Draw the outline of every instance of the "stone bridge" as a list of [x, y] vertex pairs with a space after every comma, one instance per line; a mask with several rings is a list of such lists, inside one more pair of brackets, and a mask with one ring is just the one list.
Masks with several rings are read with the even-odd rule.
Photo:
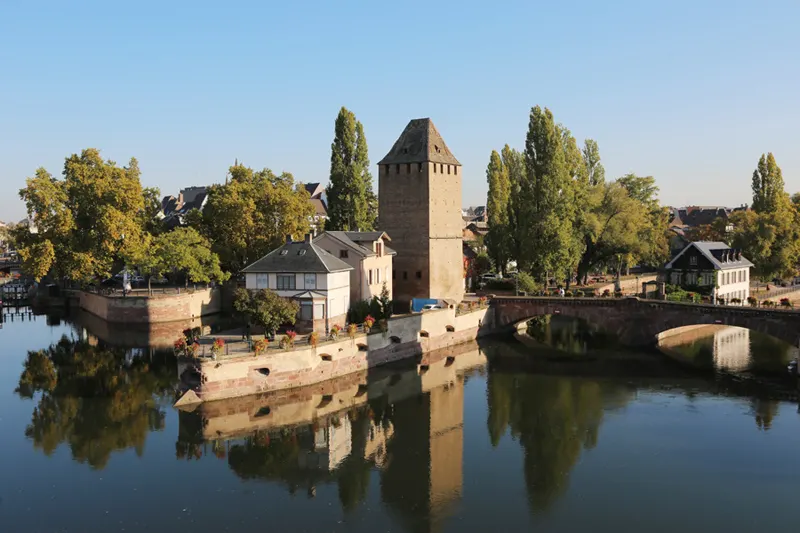
[[578, 318], [618, 336], [621, 343], [633, 346], [653, 345], [657, 342], [659, 334], [675, 328], [694, 325], [717, 324], [740, 327], [766, 334], [785, 341], [794, 346], [800, 346], [800, 313], [792, 310], [772, 310], [756, 308], [683, 303], [626, 298], [493, 297], [483, 326], [494, 331], [513, 330], [534, 317], [545, 315], [560, 315]]

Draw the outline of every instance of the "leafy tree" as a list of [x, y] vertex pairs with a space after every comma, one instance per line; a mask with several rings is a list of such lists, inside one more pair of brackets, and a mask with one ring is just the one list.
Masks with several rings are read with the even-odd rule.
[[605, 171], [603, 166], [600, 162], [601, 160], [599, 152], [599, 148], [597, 142], [591, 139], [586, 139], [584, 145], [583, 152], [582, 150], [584, 164], [586, 168], [586, 175], [590, 186], [596, 186], [605, 182]]
[[520, 291], [530, 294], [540, 290], [542, 286], [538, 283], [535, 280], [531, 275], [525, 272], [518, 272], [517, 277], [517, 286]]
[[269, 169], [257, 171], [240, 164], [230, 168], [231, 177], [227, 184], [211, 186], [208, 199], [202, 213], [190, 213], [190, 225], [196, 228], [211, 242], [212, 250], [219, 255], [223, 268], [230, 271], [238, 271], [280, 245], [287, 235], [299, 236], [308, 232], [314, 211], [305, 188], [295, 184], [293, 176], [287, 172], [277, 176]]
[[492, 268], [492, 262], [489, 256], [484, 253], [480, 253], [474, 260], [474, 265], [473, 269], [475, 273], [475, 275], [479, 277], [487, 273], [491, 272]]
[[155, 187], [143, 188], [143, 205], [141, 225], [145, 228], [146, 231], [152, 234], [158, 234], [163, 230], [163, 226], [159, 217], [161, 210], [161, 193], [159, 188]]
[[263, 289], [255, 291], [240, 288], [235, 291], [233, 305], [237, 312], [246, 317], [248, 321], [263, 327], [267, 334], [274, 333], [281, 326], [285, 324], [295, 324], [299, 310], [299, 306], [296, 302], [279, 297], [276, 293], [268, 289]]
[[769, 213], [777, 211], [785, 206], [786, 200], [786, 194], [784, 190], [784, 183], [781, 170], [776, 161], [772, 153], [766, 155], [762, 154], [752, 178], [753, 202], [752, 209], [759, 213], [769, 212]]
[[492, 257], [500, 272], [504, 272], [510, 256], [509, 221], [509, 198], [511, 187], [508, 170], [503, 163], [500, 154], [496, 151], [492, 151], [489, 164], [486, 173], [489, 186], [487, 204], [489, 230], [486, 240], [487, 253]]
[[526, 178], [524, 154], [505, 145], [501, 153], [503, 167], [508, 170], [509, 184], [509, 198], [507, 208], [508, 216], [507, 242], [509, 257], [518, 260], [520, 256], [521, 244], [523, 237], [523, 227], [521, 222], [523, 214], [523, 206], [520, 201], [520, 195], [521, 185]]
[[58, 277], [86, 281], [98, 277], [107, 277], [115, 266], [142, 252], [147, 240], [141, 223], [144, 209], [144, 198], [140, 182], [138, 163], [133, 157], [127, 167], [119, 167], [112, 161], [103, 161], [98, 150], [90, 148], [66, 158], [62, 180], [55, 179], [43, 168], [38, 169], [35, 176], [27, 180], [26, 187], [20, 190], [20, 197], [25, 201], [29, 216], [33, 221], [36, 231], [19, 231], [15, 233], [22, 257], [26, 259], [25, 268], [37, 278], [52, 270]]
[[727, 241], [726, 227], [729, 223], [728, 218], [719, 217], [710, 224], [706, 224], [691, 228], [686, 232], [686, 236], [691, 242], [710, 241]]
[[526, 171], [519, 190], [518, 226], [520, 247], [518, 260], [520, 268], [530, 271], [538, 280], [544, 280], [548, 272], [560, 275], [566, 274], [572, 267], [574, 202], [573, 188], [564, 149], [561, 130], [556, 124], [550, 110], [535, 106], [531, 112], [525, 150]]
[[212, 281], [221, 282], [229, 278], [230, 274], [222, 271], [218, 255], [212, 252], [208, 240], [197, 232], [194, 228], [184, 227], [178, 227], [171, 231], [157, 236], [152, 241], [151, 252], [141, 264], [145, 269], [149, 269], [151, 276], [148, 280], [148, 288], [150, 288], [150, 278], [172, 272], [179, 272], [183, 273], [187, 282], [208, 282]]
[[330, 185], [326, 188], [328, 204], [328, 220], [326, 225], [329, 230], [366, 231], [373, 229], [377, 218], [377, 200], [372, 188], [372, 178], [369, 169], [368, 149], [363, 127], [352, 112], [342, 107], [335, 122], [335, 135], [331, 147]]

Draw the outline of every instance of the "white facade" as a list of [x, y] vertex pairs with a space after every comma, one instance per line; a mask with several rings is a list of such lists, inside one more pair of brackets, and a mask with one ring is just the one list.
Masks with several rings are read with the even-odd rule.
[[724, 299], [726, 303], [730, 303], [730, 300], [736, 298], [740, 299], [742, 303], [746, 303], [747, 299], [750, 295], [750, 286], [749, 267], [746, 268], [728, 269], [716, 272], [716, 284], [719, 287], [716, 292], [717, 299]]
[[290, 300], [310, 291], [318, 294], [322, 297], [311, 302], [313, 315], [309, 317], [304, 314], [306, 310], [301, 308], [301, 319], [308, 320], [319, 320], [338, 316], [346, 313], [349, 308], [350, 300], [349, 271], [327, 273], [246, 273], [246, 288], [251, 290], [264, 289], [270, 289], [279, 296]]

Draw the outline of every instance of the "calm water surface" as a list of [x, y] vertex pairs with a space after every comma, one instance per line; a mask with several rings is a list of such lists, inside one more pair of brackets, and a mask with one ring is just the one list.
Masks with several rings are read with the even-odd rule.
[[528, 348], [500, 342], [460, 347], [454, 360], [442, 356], [420, 374], [415, 367], [386, 369], [338, 381], [328, 386], [204, 405], [190, 412], [171, 407], [177, 367], [167, 351], [108, 349], [103, 342], [64, 322], [51, 326], [45, 316], [5, 319], [0, 334], [0, 423], [3, 448], [0, 460], [0, 532], [215, 531], [518, 531], [797, 531], [800, 512], [800, 417], [796, 403], [754, 398], [722, 386], [714, 379], [645, 370], [646, 365], [617, 378], [592, 376], [591, 368], [571, 377], [564, 372], [532, 372], [522, 364], [499, 364], [507, 354], [512, 361]]

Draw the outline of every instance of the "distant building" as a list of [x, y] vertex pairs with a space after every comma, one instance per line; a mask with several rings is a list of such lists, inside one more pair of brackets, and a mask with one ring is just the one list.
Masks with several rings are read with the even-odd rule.
[[740, 250], [732, 249], [724, 243], [718, 242], [699, 241], [688, 244], [676, 257], [666, 264], [666, 282], [674, 285], [685, 286], [711, 286], [714, 301], [721, 299], [727, 302], [734, 298], [739, 298], [744, 303], [749, 296], [750, 272], [753, 264], [743, 256]]
[[489, 228], [487, 222], [470, 222], [462, 231], [462, 237], [464, 241], [471, 242], [479, 241], [481, 238], [485, 238], [488, 233]]
[[243, 269], [247, 289], [269, 289], [275, 291], [279, 296], [297, 301], [300, 307], [296, 329], [300, 332], [316, 331], [323, 333], [329, 331], [334, 324], [344, 327], [350, 303], [350, 272], [354, 268], [313, 242], [309, 233], [303, 241], [297, 242], [288, 237], [285, 244]]
[[202, 212], [206, 204], [208, 197], [208, 187], [204, 186], [195, 186], [180, 190], [178, 197], [170, 195], [163, 197], [161, 204], [161, 217], [165, 226], [171, 228], [185, 225], [185, 216], [195, 208]]
[[379, 296], [385, 283], [391, 298], [392, 294], [392, 282], [391, 273], [393, 269], [393, 258], [397, 253], [387, 245], [390, 241], [388, 234], [380, 231], [365, 232], [326, 231], [314, 239], [314, 244], [322, 248], [332, 255], [354, 268], [350, 272], [350, 302], [370, 300], [374, 297]]
[[462, 243], [461, 192], [461, 165], [448, 148], [430, 118], [411, 120], [386, 156], [379, 163], [379, 228], [391, 236], [393, 248], [397, 251], [393, 269], [393, 287], [396, 300], [409, 301], [414, 298], [434, 298], [460, 302], [464, 293]]
[[312, 230], [316, 234], [320, 229], [324, 228], [324, 223], [328, 219], [326, 202], [323, 196], [325, 192], [325, 190], [320, 183], [311, 183], [303, 185], [310, 196], [310, 202], [314, 209], [314, 214], [311, 221]]

